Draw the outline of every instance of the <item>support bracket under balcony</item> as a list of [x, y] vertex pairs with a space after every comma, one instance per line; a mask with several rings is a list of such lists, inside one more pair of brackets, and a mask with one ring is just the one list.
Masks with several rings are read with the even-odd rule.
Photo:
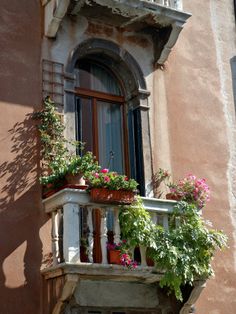
[[65, 16], [72, 16], [79, 15], [98, 22], [113, 26], [122, 31], [132, 32], [138, 34], [145, 34], [151, 37], [154, 49], [154, 64], [162, 64], [166, 61], [171, 50], [175, 44], [184, 25], [191, 14], [179, 10], [174, 6], [170, 4], [174, 1], [164, 2], [168, 4], [161, 4], [160, 0], [151, 1], [147, 0], [74, 0], [50, 0], [48, 1], [42, 0], [45, 10], [45, 36], [52, 38], [56, 37], [59, 28], [62, 21]]

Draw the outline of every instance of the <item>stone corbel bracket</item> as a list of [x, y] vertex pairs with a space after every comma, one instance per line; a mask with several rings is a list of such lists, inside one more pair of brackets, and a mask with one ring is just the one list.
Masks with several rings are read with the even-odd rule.
[[65, 307], [68, 302], [72, 297], [79, 280], [79, 276], [76, 274], [67, 274], [65, 277], [65, 283], [62, 289], [61, 295], [56, 304], [53, 310], [52, 314], [60, 314], [65, 313], [64, 311]]
[[61, 23], [61, 22], [66, 14], [70, 3], [70, 0], [42, 0], [42, 5], [44, 6], [45, 10], [44, 12], [45, 16], [44, 20], [45, 28], [45, 34], [48, 38], [52, 38], [56, 37], [57, 32]]
[[[155, 54], [154, 58], [155, 56], [155, 64], [158, 65], [163, 65], [164, 63], [167, 59], [172, 49], [176, 43], [180, 33], [183, 28], [183, 24], [179, 22], [176, 22], [171, 25], [171, 30], [168, 37], [167, 37], [166, 41], [163, 46], [161, 50], [155, 49], [156, 56]], [[156, 46], [155, 40], [154, 42], [154, 46]]]
[[193, 312], [191, 310], [194, 305], [198, 299], [202, 291], [205, 287], [206, 285], [206, 281], [202, 280], [198, 280], [200, 281], [195, 281], [193, 285], [193, 288], [188, 299], [184, 304], [180, 311], [180, 314], [188, 314]]

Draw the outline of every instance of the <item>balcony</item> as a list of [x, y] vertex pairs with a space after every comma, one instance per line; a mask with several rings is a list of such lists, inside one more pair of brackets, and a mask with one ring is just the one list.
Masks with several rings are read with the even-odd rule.
[[[120, 243], [119, 207], [114, 205], [91, 203], [89, 194], [85, 191], [67, 188], [60, 191], [43, 201], [46, 213], [51, 214], [52, 224], [52, 232], [51, 230], [52, 240], [53, 266], [65, 263], [79, 265], [81, 270], [84, 265], [86, 270], [90, 268], [106, 269], [111, 268], [108, 264], [107, 251], [106, 244], [111, 237], [116, 243]], [[146, 198], [142, 198], [146, 210], [150, 212], [153, 221], [167, 229], [168, 227], [168, 215], [173, 209], [175, 201]], [[145, 248], [140, 248], [140, 268], [147, 267]], [[85, 241], [87, 244], [87, 262], [81, 255], [80, 249]], [[119, 270], [122, 266], [112, 266]]]
[[184, 25], [191, 14], [183, 11], [182, 0], [94, 0], [89, 1], [83, 0], [73, 0], [69, 1], [55, 0], [42, 0], [42, 3], [45, 7], [45, 35], [49, 38], [55, 38], [62, 20], [67, 16], [69, 18], [78, 15], [84, 16], [88, 20], [92, 20], [98, 23], [98, 25], [102, 23], [116, 28], [122, 32], [125, 31], [149, 36], [152, 39], [154, 48], [154, 62], [157, 64], [163, 64], [166, 60], [172, 48], [175, 44]]
[[[52, 264], [41, 270], [45, 279], [44, 292], [44, 313], [61, 313], [62, 309], [74, 299], [78, 308], [85, 309], [83, 313], [91, 313], [86, 310], [88, 306], [92, 308], [110, 308], [114, 307], [127, 308], [147, 309], [145, 313], [152, 313], [153, 309], [163, 308], [165, 302], [169, 303], [170, 297], [165, 295], [160, 304], [158, 300], [158, 284], [163, 274], [154, 267], [147, 265], [146, 247], [139, 247], [139, 265], [134, 271], [119, 265], [109, 264], [106, 245], [111, 237], [117, 244], [120, 240], [119, 207], [114, 205], [98, 204], [91, 202], [89, 194], [85, 191], [66, 188], [43, 200], [45, 210], [51, 217]], [[169, 215], [173, 210], [176, 201], [147, 198], [142, 198], [145, 209], [151, 214], [153, 222], [168, 229], [169, 221]], [[196, 301], [205, 285], [205, 281], [195, 281], [192, 289], [187, 295], [187, 302], [178, 304], [178, 313], [187, 314], [192, 304]], [[87, 260], [84, 260], [81, 250], [84, 240], [87, 244]], [[97, 292], [103, 289], [102, 296]], [[54, 299], [54, 304], [50, 301]], [[134, 294], [138, 292], [139, 296]]]

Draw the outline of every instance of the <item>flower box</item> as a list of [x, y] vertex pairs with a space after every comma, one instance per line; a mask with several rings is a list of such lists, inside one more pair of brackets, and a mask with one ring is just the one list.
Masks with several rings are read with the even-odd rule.
[[117, 204], [119, 205], [126, 204], [130, 204], [134, 201], [135, 193], [131, 191], [123, 190], [111, 190], [104, 188], [92, 188], [90, 191], [91, 200], [94, 202], [99, 203]]

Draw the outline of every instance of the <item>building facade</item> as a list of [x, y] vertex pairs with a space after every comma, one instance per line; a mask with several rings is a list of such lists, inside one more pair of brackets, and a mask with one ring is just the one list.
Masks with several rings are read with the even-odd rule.
[[[0, 99], [2, 111], [0, 127], [1, 232], [2, 248], [0, 291], [3, 301], [0, 308], [2, 314], [21, 313], [117, 313], [135, 314], [142, 313], [190, 313], [195, 303], [195, 313], [224, 314], [234, 313], [236, 281], [235, 246], [235, 119], [235, 21], [233, 0], [190, 2], [185, 0], [173, 1], [106, 0], [76, 1], [71, 0], [13, 1], [4, 1], [0, 9], [1, 19], [1, 70]], [[128, 174], [139, 182], [141, 195], [146, 197], [145, 205], [148, 210], [169, 210], [172, 205], [166, 201], [153, 201], [151, 178], [159, 167], [169, 169], [176, 181], [190, 172], [207, 179], [212, 193], [211, 201], [203, 211], [203, 216], [211, 220], [217, 229], [223, 229], [229, 238], [229, 248], [217, 254], [213, 262], [216, 275], [206, 283], [196, 282], [194, 288], [187, 287], [182, 304], [159, 287], [159, 275], [154, 273], [143, 263], [141, 268], [131, 273], [109, 265], [104, 254], [107, 227], [106, 222], [107, 208], [103, 208], [100, 214], [101, 257], [89, 266], [78, 263], [80, 259], [73, 250], [80, 241], [80, 234], [73, 231], [81, 228], [79, 220], [74, 218], [86, 205], [88, 224], [92, 226], [93, 208], [83, 193], [66, 192], [43, 201], [41, 187], [38, 181], [40, 174], [40, 144], [36, 123], [32, 118], [32, 113], [41, 109], [43, 97], [48, 95], [53, 98], [64, 120], [66, 138], [86, 141], [87, 148], [95, 153], [104, 167], [112, 160], [114, 169]], [[53, 250], [54, 256], [54, 265], [48, 268], [44, 258]], [[63, 264], [59, 253], [61, 237], [63, 237]], [[60, 219], [63, 215], [63, 235], [59, 231]], [[88, 236], [92, 242], [94, 228], [90, 228]]]

